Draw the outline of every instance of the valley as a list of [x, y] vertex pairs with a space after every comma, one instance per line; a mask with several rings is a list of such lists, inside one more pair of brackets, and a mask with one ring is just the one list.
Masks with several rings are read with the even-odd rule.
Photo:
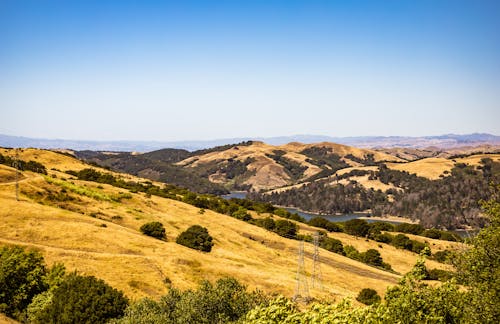
[[[346, 214], [363, 212], [376, 216], [397, 216], [420, 222], [425, 226], [452, 230], [477, 228], [484, 225], [477, 201], [487, 198], [490, 193], [489, 183], [498, 181], [500, 174], [499, 170], [500, 156], [495, 147], [489, 147], [489, 153], [476, 153], [484, 147], [460, 149], [452, 148], [449, 152], [418, 149], [363, 149], [327, 142], [312, 144], [292, 143], [276, 146], [254, 141], [249, 141], [191, 152], [175, 149], [168, 149], [141, 154], [103, 152], [75, 151], [75, 155], [87, 161], [118, 171], [130, 173], [157, 181], [171, 183], [200, 193], [225, 194], [236, 190], [245, 191], [251, 199], [320, 214]], [[427, 200], [415, 197], [430, 195], [443, 199]], [[488, 173], [482, 171], [487, 167]]]

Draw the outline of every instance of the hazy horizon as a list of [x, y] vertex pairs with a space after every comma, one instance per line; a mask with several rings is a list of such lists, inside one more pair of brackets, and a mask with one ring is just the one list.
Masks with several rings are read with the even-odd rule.
[[480, 133], [500, 134], [500, 3], [493, 1], [356, 1], [343, 3], [323, 1], [210, 2], [196, 1], [171, 2], [167, 1], [75, 1], [70, 3], [55, 1], [7, 1], [0, 3], [0, 105], [1, 113], [0, 134], [37, 138], [100, 141], [182, 141], [272, 137], [305, 134], [339, 137], [362, 136], [423, 136]]

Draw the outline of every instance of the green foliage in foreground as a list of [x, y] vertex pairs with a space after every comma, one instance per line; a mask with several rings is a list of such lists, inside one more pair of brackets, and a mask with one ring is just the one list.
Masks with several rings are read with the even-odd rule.
[[53, 290], [52, 296], [45, 296], [49, 299], [43, 313], [35, 320], [41, 323], [51, 323], [55, 324], [64, 323], [105, 323], [109, 320], [123, 315], [128, 303], [122, 292], [111, 287], [103, 281], [92, 276], [81, 276], [74, 273], [66, 277], [59, 287]]
[[212, 242], [213, 238], [209, 234], [207, 229], [199, 225], [193, 225], [185, 231], [180, 234], [176, 239], [176, 243], [183, 245], [187, 247], [205, 252], [210, 252], [214, 243]]
[[47, 285], [44, 279], [47, 270], [45, 266], [43, 258], [39, 252], [26, 250], [18, 246], [12, 247], [3, 247], [0, 251], [0, 312], [4, 313], [11, 317], [20, 318], [34, 296], [42, 292], [47, 289]]
[[302, 323], [415, 323], [500, 323], [500, 250], [500, 201], [496, 198], [483, 204], [485, 212], [489, 217], [490, 226], [482, 230], [480, 234], [474, 239], [470, 248], [456, 257], [456, 265], [459, 278], [468, 285], [466, 290], [460, 289], [454, 279], [435, 287], [428, 286], [423, 280], [428, 277], [429, 273], [425, 267], [424, 258], [427, 253], [426, 249], [422, 250], [421, 257], [411, 272], [404, 276], [398, 286], [388, 288], [384, 302], [363, 308], [354, 308], [347, 299], [337, 304], [314, 304], [305, 311], [300, 311], [294, 303], [284, 297], [279, 297], [273, 300], [267, 305], [259, 306], [250, 311], [242, 322], [254, 324], [291, 323], [295, 324]]
[[143, 224], [140, 228], [141, 232], [146, 235], [162, 240], [166, 240], [166, 238], [165, 229], [162, 223], [158, 222], [154, 221], [156, 222], [151, 222]]
[[470, 287], [469, 292], [466, 297], [465, 310], [467, 317], [469, 323], [500, 323], [500, 214], [500, 185], [497, 185], [496, 195], [489, 201], [482, 204], [488, 217], [490, 225], [482, 230], [471, 242], [471, 248], [454, 260], [458, 275], [459, 280]]
[[158, 301], [147, 298], [143, 299], [127, 308], [125, 316], [120, 319], [110, 322], [113, 324], [150, 324], [205, 323], [226, 323], [235, 321], [241, 318], [251, 309], [260, 304], [265, 303], [265, 299], [261, 293], [257, 291], [253, 292], [247, 292], [246, 287], [242, 285], [236, 280], [232, 278], [224, 278], [218, 280], [214, 285], [207, 281], [203, 281], [197, 290], [189, 290], [182, 292], [176, 289], [172, 289]]

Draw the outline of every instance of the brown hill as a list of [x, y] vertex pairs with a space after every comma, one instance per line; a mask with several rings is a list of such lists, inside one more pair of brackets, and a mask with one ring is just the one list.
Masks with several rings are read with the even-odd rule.
[[[404, 162], [400, 158], [381, 152], [365, 149], [361, 149], [333, 143], [325, 142], [313, 144], [291, 143], [279, 146], [275, 146], [259, 142], [252, 142], [252, 145], [238, 145], [225, 150], [206, 153], [192, 156], [176, 164], [187, 168], [207, 170], [208, 177], [211, 181], [231, 186], [235, 182], [238, 186], [256, 190], [267, 190], [291, 185], [305, 181], [326, 171], [332, 170], [332, 166], [322, 161], [333, 157], [344, 163], [340, 168], [352, 166], [362, 166], [366, 157], [371, 157], [373, 162], [387, 161], [392, 162]], [[235, 161], [245, 164], [245, 169], [234, 177], [228, 177], [228, 172], [224, 170]], [[329, 173], [333, 174], [335, 170]]]
[[[293, 295], [296, 271], [297, 241], [284, 238], [243, 221], [207, 210], [201, 214], [199, 208], [178, 201], [132, 192], [109, 185], [79, 180], [61, 170], [79, 170], [90, 166], [70, 157], [49, 151], [29, 149], [20, 153], [21, 159], [38, 161], [46, 166], [49, 175], [42, 175], [27, 171], [21, 173], [23, 179], [20, 183], [20, 201], [15, 200], [15, 169], [0, 165], [0, 245], [16, 244], [40, 250], [49, 264], [62, 261], [69, 270], [99, 277], [125, 292], [129, 297], [158, 296], [167, 290], [166, 280], [181, 289], [192, 288], [202, 279], [212, 280], [224, 276], [232, 276], [253, 288], [258, 288], [270, 293], [278, 292], [289, 296]], [[322, 270], [324, 290], [311, 290], [314, 297], [355, 296], [362, 288], [369, 287], [383, 294], [387, 286], [395, 284], [400, 276], [377, 269], [328, 251], [321, 250]], [[388, 245], [335, 233], [332, 236], [363, 251], [368, 248], [378, 249], [384, 259], [393, 264], [394, 270], [403, 273], [409, 270], [415, 262], [416, 255], [407, 251], [398, 250]], [[204, 253], [190, 249], [175, 243], [175, 237], [193, 224], [199, 224], [207, 228], [216, 243], [211, 253]], [[162, 241], [140, 234], [139, 227], [149, 221], [160, 221], [166, 226], [167, 241]], [[313, 249], [312, 244], [306, 243], [306, 268], [311, 269], [311, 261], [308, 257]], [[146, 180], [127, 175], [115, 173], [116, 176], [140, 182]], [[301, 224], [301, 233], [308, 233], [317, 229]], [[427, 261], [430, 268], [443, 268], [447, 267], [432, 261]], [[3, 155], [14, 156], [12, 150], [1, 150]]]

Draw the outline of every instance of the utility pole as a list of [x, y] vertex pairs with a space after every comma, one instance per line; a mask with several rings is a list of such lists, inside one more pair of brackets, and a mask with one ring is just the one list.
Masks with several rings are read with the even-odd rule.
[[312, 284], [312, 288], [316, 288], [323, 289], [322, 278], [319, 255], [319, 233], [315, 231], [313, 238], [314, 246], [313, 263]]
[[299, 241], [298, 256], [298, 263], [297, 270], [296, 285], [295, 294], [293, 300], [297, 301], [298, 299], [309, 300], [309, 292], [304, 262], [304, 241]]
[[19, 201], [19, 155], [17, 147], [15, 150], [15, 160], [14, 162], [16, 170], [16, 182], [15, 186], [16, 194], [16, 201]]

